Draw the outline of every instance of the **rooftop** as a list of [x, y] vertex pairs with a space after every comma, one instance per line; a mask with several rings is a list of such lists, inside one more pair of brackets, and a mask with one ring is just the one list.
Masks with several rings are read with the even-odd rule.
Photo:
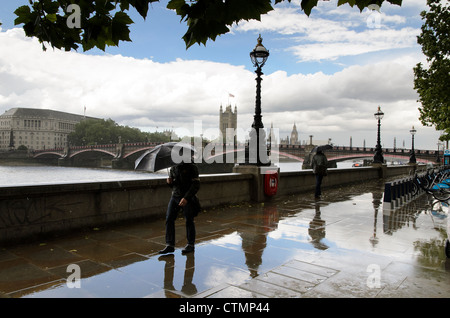
[[93, 117], [84, 117], [86, 116], [47, 109], [27, 108], [13, 108], [8, 110], [0, 116], [0, 118], [5, 117], [14, 117], [37, 118], [49, 118], [62, 120], [73, 121], [80, 121], [85, 118], [89, 118], [93, 119]]

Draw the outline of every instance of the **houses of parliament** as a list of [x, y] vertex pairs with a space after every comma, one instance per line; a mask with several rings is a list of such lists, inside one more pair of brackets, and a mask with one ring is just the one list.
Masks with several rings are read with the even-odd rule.
[[[75, 125], [85, 119], [90, 117], [46, 109], [18, 108], [13, 108], [0, 115], [0, 151], [4, 151], [16, 148], [21, 145], [25, 146], [29, 149], [46, 149], [66, 146], [68, 135], [75, 130]], [[219, 128], [225, 141], [228, 127], [235, 131], [237, 128], [237, 105], [233, 110], [231, 105], [226, 106], [224, 110], [221, 104], [219, 115]], [[290, 135], [280, 139], [279, 143], [286, 145], [300, 145], [299, 137], [295, 122]], [[271, 127], [270, 134], [272, 143], [276, 143], [277, 139], [275, 138]], [[234, 132], [231, 141], [236, 138]]]
[[[227, 140], [227, 128], [233, 129], [233, 131], [237, 129], [237, 107], [235, 104], [233, 112], [231, 105], [226, 106], [224, 111], [221, 104], [219, 114], [219, 128], [224, 140]], [[280, 138], [280, 144], [287, 145], [300, 145], [299, 135], [295, 123], [294, 124], [290, 136], [289, 135], [284, 138]], [[272, 126], [270, 130], [269, 136], [273, 136], [272, 130]], [[272, 142], [276, 142], [276, 138], [272, 137]]]

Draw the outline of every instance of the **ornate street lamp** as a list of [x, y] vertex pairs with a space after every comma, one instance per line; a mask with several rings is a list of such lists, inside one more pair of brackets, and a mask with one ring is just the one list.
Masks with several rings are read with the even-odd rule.
[[414, 148], [414, 135], [415, 135], [417, 131], [415, 129], [413, 125], [412, 128], [410, 131], [410, 132], [412, 136], [412, 146], [410, 156], [409, 163], [416, 163], [416, 160]]
[[383, 118], [384, 114], [381, 110], [380, 106], [378, 106], [378, 110], [377, 111], [374, 115], [378, 122], [377, 142], [377, 144], [375, 150], [375, 154], [373, 158], [373, 163], [384, 163], [384, 158], [382, 152], [381, 142], [380, 137], [380, 133], [381, 119]]
[[256, 94], [255, 111], [254, 120], [252, 126], [253, 130], [252, 131], [253, 134], [250, 137], [250, 141], [251, 145], [257, 145], [256, 156], [256, 165], [260, 166], [270, 164], [270, 162], [262, 163], [260, 155], [262, 154], [259, 152], [266, 153], [259, 150], [264, 147], [266, 152], [267, 150], [265, 140], [264, 126], [262, 122], [261, 109], [261, 82], [262, 80], [261, 75], [263, 75], [262, 68], [267, 60], [269, 56], [269, 52], [262, 44], [262, 39], [260, 34], [257, 40], [257, 44], [254, 49], [250, 53], [250, 57], [253, 64], [256, 69], [255, 73], [257, 74], [256, 83], [257, 81], [256, 90]]

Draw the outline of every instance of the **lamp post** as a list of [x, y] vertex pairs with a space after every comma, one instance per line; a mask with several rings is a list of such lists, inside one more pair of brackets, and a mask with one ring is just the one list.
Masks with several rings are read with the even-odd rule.
[[[262, 80], [261, 75], [263, 75], [262, 68], [267, 60], [269, 55], [269, 51], [262, 45], [262, 39], [260, 34], [257, 40], [257, 44], [254, 49], [250, 53], [250, 57], [253, 64], [256, 69], [255, 73], [257, 74], [256, 83], [257, 81], [256, 90], [256, 94], [255, 111], [254, 120], [252, 126], [253, 130], [250, 136], [250, 144], [254, 146], [256, 142], [256, 164], [258, 166], [270, 164], [270, 162], [263, 163], [261, 160], [261, 152], [266, 153], [267, 151], [265, 141], [265, 134], [263, 130], [264, 126], [262, 122], [261, 109], [261, 82]], [[259, 150], [265, 148], [263, 152]], [[249, 147], [254, 150], [254, 147]], [[253, 157], [255, 154], [252, 153]]]
[[409, 163], [414, 164], [416, 163], [416, 160], [414, 146], [414, 136], [416, 133], [417, 132], [413, 125], [412, 128], [410, 131], [410, 132], [412, 136], [412, 146], [410, 156]]
[[384, 163], [384, 158], [382, 152], [381, 142], [380, 137], [380, 133], [381, 119], [383, 118], [384, 114], [381, 110], [380, 106], [378, 106], [378, 110], [377, 111], [374, 115], [378, 122], [377, 140], [377, 144], [375, 150], [375, 154], [373, 158], [373, 163]]

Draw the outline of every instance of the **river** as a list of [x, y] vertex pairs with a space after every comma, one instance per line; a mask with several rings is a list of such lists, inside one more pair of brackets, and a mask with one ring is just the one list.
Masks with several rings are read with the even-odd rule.
[[[139, 171], [119, 170], [104, 168], [85, 168], [69, 167], [47, 166], [29, 166], [7, 165], [0, 165], [0, 187], [11, 186], [41, 185], [50, 184], [78, 183], [91, 182], [118, 181], [134, 180], [154, 178], [165, 178], [167, 175], [167, 170], [163, 170], [153, 173]], [[296, 171], [301, 170], [301, 163], [297, 162], [279, 162], [280, 172], [291, 171]], [[338, 163], [338, 168], [348, 168], [352, 166], [352, 161]]]

